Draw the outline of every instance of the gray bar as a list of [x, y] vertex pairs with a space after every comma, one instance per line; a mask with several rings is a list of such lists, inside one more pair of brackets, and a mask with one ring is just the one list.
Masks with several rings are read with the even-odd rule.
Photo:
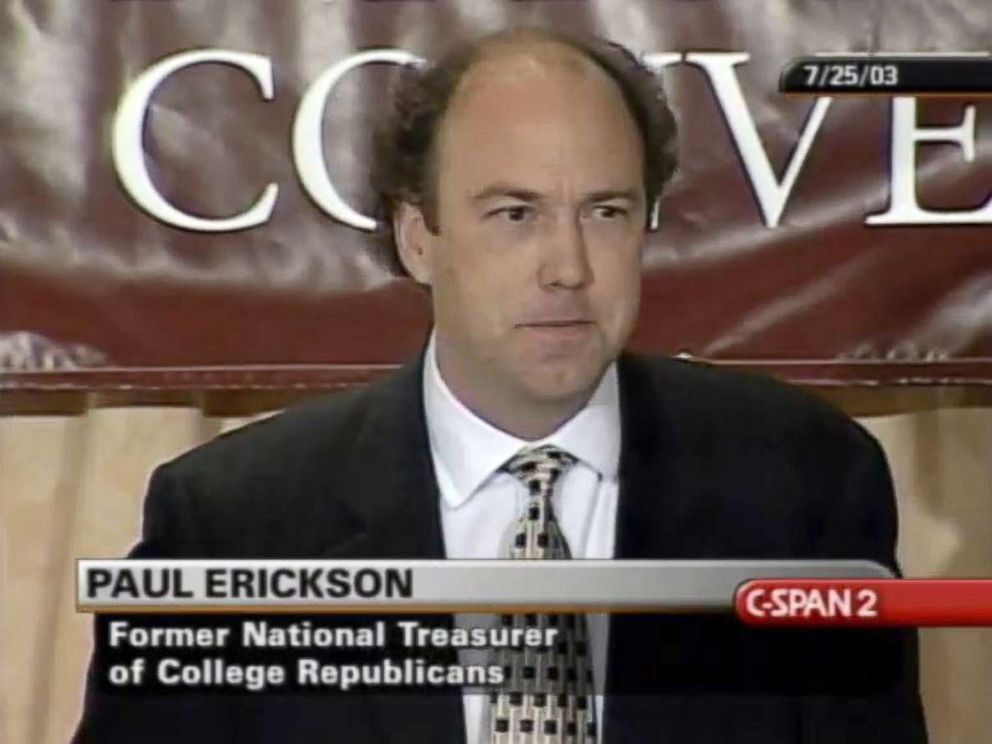
[[[489, 611], [524, 607], [627, 612], [647, 611], [732, 610], [735, 589], [746, 580], [772, 578], [842, 578], [861, 579], [892, 578], [892, 574], [882, 565], [864, 560], [820, 561], [705, 560], [701, 561], [625, 560], [516, 561], [500, 560], [95, 560], [77, 560], [77, 609], [84, 612], [101, 611], [229, 610], [298, 608], [307, 611], [394, 611], [412, 607], [424, 611]], [[252, 577], [268, 576], [280, 569], [291, 569], [293, 579], [281, 583], [295, 588], [297, 571], [346, 570], [351, 587], [358, 586], [357, 573], [361, 571], [367, 591], [386, 570], [411, 573], [412, 596], [358, 596], [311, 598], [295, 593], [289, 597], [238, 597], [228, 590], [222, 597], [207, 594], [207, 575], [210, 570], [226, 579], [232, 570], [252, 570]], [[168, 578], [173, 592], [168, 596], [148, 597], [141, 581], [146, 577], [154, 579], [158, 588]], [[108, 571], [112, 581], [100, 591], [87, 592], [94, 571]], [[128, 589], [133, 585], [139, 590], [136, 597], [125, 591], [111, 592], [113, 587]], [[175, 597], [177, 576], [188, 596]]]

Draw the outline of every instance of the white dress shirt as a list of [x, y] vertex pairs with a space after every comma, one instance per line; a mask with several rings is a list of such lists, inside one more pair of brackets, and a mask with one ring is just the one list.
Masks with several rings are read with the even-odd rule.
[[[578, 462], [562, 475], [552, 499], [555, 514], [574, 558], [613, 558], [619, 470], [620, 420], [616, 366], [611, 364], [586, 406], [554, 432], [539, 441], [522, 440], [495, 427], [474, 414], [455, 397], [442, 378], [437, 363], [433, 334], [426, 353], [423, 380], [425, 413], [431, 451], [441, 498], [441, 517], [446, 556], [453, 559], [508, 558], [508, 541], [515, 521], [522, 515], [527, 496], [523, 483], [498, 469], [523, 447], [553, 444], [577, 458]], [[607, 657], [608, 615], [594, 614], [587, 616], [592, 666], [599, 690], [605, 680]], [[480, 694], [463, 695], [467, 744], [483, 744], [481, 727], [486, 697]], [[603, 695], [595, 696], [598, 738], [602, 741], [603, 721]]]

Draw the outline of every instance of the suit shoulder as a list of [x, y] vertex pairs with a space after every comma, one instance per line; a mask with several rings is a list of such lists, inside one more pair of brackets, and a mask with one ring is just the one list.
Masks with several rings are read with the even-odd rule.
[[770, 376], [699, 362], [660, 356], [624, 355], [628, 378], [635, 380], [635, 390], [649, 390], [648, 398], [662, 402], [665, 411], [683, 428], [717, 428], [722, 432], [739, 435], [742, 441], [759, 438], [814, 437], [853, 447], [878, 447], [874, 437], [851, 417], [814, 393]]
[[389, 389], [391, 376], [372, 385], [352, 388], [298, 403], [278, 413], [225, 433], [186, 452], [162, 466], [181, 478], [199, 481], [206, 479], [210, 485], [219, 486], [225, 481], [240, 483], [250, 478], [264, 478], [283, 475], [297, 464], [312, 462], [315, 457], [329, 458], [344, 457], [355, 434], [365, 423]]

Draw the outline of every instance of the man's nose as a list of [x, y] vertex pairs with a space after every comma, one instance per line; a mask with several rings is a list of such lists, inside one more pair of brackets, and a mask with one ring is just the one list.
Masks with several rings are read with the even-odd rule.
[[573, 289], [580, 288], [588, 284], [591, 278], [591, 268], [589, 264], [585, 236], [580, 218], [576, 215], [555, 220], [550, 227], [543, 241], [540, 279], [542, 286]]

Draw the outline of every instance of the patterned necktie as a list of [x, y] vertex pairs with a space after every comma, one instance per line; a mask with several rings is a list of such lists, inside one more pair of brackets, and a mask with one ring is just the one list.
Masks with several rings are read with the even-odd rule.
[[[588, 642], [585, 616], [580, 614], [538, 615], [502, 615], [502, 623], [508, 626], [558, 629], [555, 644], [548, 648], [500, 649], [496, 652], [497, 663], [503, 664], [506, 683], [499, 692], [490, 693], [486, 741], [490, 744], [596, 744], [596, 731], [591, 697], [592, 673], [588, 658]], [[577, 461], [569, 454], [551, 445], [523, 449], [502, 468], [523, 482], [529, 491], [524, 512], [515, 525], [510, 554], [512, 559], [567, 559], [571, 557], [568, 545], [555, 518], [551, 498], [556, 480]]]

